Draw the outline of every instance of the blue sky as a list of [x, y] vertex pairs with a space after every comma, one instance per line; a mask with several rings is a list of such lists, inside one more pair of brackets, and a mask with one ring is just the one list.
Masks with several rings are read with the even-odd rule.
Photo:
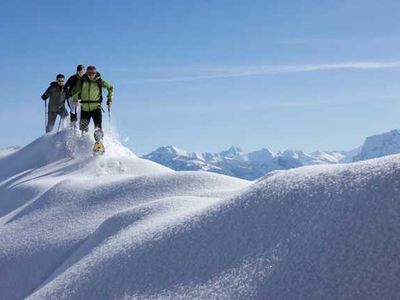
[[254, 150], [264, 147], [277, 151], [289, 148], [310, 151], [317, 149], [351, 149], [361, 144], [366, 136], [400, 127], [400, 5], [400, 1], [284, 1], [150, 1], [7, 1], [3, 1], [0, 16], [0, 63], [1, 67], [0, 80], [0, 147], [26, 144], [43, 133], [44, 108], [40, 96], [57, 73], [73, 74], [76, 64], [96, 65], [104, 78], [115, 86], [113, 118], [121, 138], [129, 138], [128, 145], [139, 154], [144, 154], [159, 146], [172, 144], [191, 151], [219, 151], [236, 144], [247, 150]]

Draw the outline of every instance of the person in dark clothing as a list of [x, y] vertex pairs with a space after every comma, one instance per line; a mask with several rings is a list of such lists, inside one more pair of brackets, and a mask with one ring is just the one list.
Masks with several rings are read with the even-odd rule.
[[48, 110], [48, 121], [46, 127], [46, 133], [51, 132], [53, 128], [58, 114], [62, 120], [68, 116], [68, 112], [65, 108], [65, 101], [67, 98], [67, 93], [64, 88], [64, 84], [65, 78], [63, 74], [58, 74], [56, 77], [56, 81], [50, 83], [50, 85], [41, 97], [45, 102], [49, 97]]
[[[77, 84], [85, 73], [85, 67], [81, 64], [77, 66], [76, 73], [68, 78], [67, 82], [65, 83], [64, 88], [67, 92], [68, 98], [72, 97], [73, 90], [75, 89]], [[76, 122], [77, 120], [77, 112], [75, 107], [72, 103], [68, 102], [68, 106], [69, 106], [71, 111], [70, 114], [70, 118], [71, 122]], [[66, 100], [69, 101], [69, 99]]]

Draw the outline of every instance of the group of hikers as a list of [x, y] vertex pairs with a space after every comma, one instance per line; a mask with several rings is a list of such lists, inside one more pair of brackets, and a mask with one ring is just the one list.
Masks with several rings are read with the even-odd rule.
[[[107, 89], [107, 99], [106, 104], [109, 111], [112, 104], [113, 94], [113, 86], [109, 83], [101, 78], [101, 76], [94, 66], [88, 66], [86, 70], [84, 66], [80, 64], [76, 69], [76, 73], [65, 82], [65, 76], [61, 74], [56, 75], [56, 81], [53, 81], [41, 97], [45, 101], [49, 100], [47, 107], [47, 114], [46, 133], [52, 132], [57, 116], [60, 116], [62, 124], [69, 115], [73, 127], [78, 120], [78, 110], [80, 113], [79, 128], [83, 134], [88, 132], [90, 120], [93, 119], [95, 131], [94, 136], [96, 142], [95, 147], [102, 147], [103, 134], [102, 125], [102, 111], [103, 89]], [[66, 102], [70, 109], [70, 114], [66, 111], [65, 104]]]

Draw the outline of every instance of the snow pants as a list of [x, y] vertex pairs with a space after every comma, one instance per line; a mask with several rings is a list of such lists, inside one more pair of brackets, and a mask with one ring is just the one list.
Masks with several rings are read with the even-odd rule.
[[64, 106], [55, 111], [48, 111], [48, 120], [46, 128], [46, 133], [50, 132], [53, 130], [56, 119], [58, 115], [63, 119], [67, 117], [68, 115], [68, 113]]
[[95, 129], [94, 136], [96, 142], [102, 142], [103, 138], [102, 123], [102, 112], [101, 108], [91, 111], [87, 111], [81, 110], [80, 129], [83, 132], [87, 132], [89, 129], [90, 120], [93, 119]]
[[100, 130], [102, 127], [102, 113], [101, 108], [90, 111], [87, 111], [81, 110], [80, 126], [80, 130], [86, 132], [87, 132], [89, 128], [90, 120], [93, 119], [95, 129], [99, 128]]

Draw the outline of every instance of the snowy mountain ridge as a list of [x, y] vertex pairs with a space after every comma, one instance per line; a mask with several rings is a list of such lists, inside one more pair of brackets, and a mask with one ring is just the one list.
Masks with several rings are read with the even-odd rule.
[[274, 153], [266, 148], [251, 152], [246, 152], [240, 148], [233, 146], [227, 150], [217, 153], [205, 153], [189, 152], [178, 148], [174, 146], [161, 147], [146, 155], [142, 156], [142, 158], [151, 160], [171, 168], [178, 171], [185, 170], [200, 170], [209, 171], [237, 177], [250, 180], [256, 179], [273, 170], [283, 170], [307, 165], [339, 163], [346, 159], [347, 152], [343, 151], [322, 152], [322, 151], [307, 154], [299, 150], [287, 150], [282, 152]]
[[142, 156], [142, 158], [148, 159], [178, 171], [185, 170], [198, 170], [209, 171], [249, 180], [254, 180], [273, 170], [283, 170], [311, 165], [332, 164], [345, 163], [379, 157], [392, 154], [400, 153], [400, 130], [394, 130], [385, 133], [368, 137], [365, 141], [363, 145], [350, 151], [317, 151], [310, 153], [306, 153], [300, 150], [286, 150], [281, 152], [275, 153], [266, 148], [251, 152], [246, 152], [239, 147], [233, 146], [227, 150], [217, 153], [205, 153], [189, 152], [178, 148], [174, 146], [161, 147], [146, 155]]
[[383, 134], [379, 134], [367, 137], [358, 154], [353, 157], [353, 161], [359, 161], [374, 158], [380, 157], [388, 155], [400, 153], [400, 130], [395, 129], [389, 132]]
[[400, 154], [349, 164], [317, 165], [272, 172], [253, 182], [209, 172], [177, 172], [134, 155], [108, 132], [105, 139], [106, 153], [102, 156], [91, 156], [92, 138], [75, 139], [67, 132], [43, 136], [24, 147], [0, 159], [0, 299], [7, 299], [238, 299], [396, 299], [399, 293], [398, 276], [400, 269], [398, 258], [400, 227]]
[[321, 151], [307, 154], [302, 151], [287, 150], [282, 152], [274, 153], [266, 148], [247, 153], [240, 148], [233, 146], [227, 150], [217, 153], [199, 153], [182, 150], [174, 146], [166, 146], [157, 149], [149, 154], [142, 156], [142, 158], [148, 159], [166, 166], [178, 171], [185, 170], [204, 170], [237, 177], [250, 180], [256, 179], [273, 170], [283, 170], [307, 165], [339, 163], [346, 159], [346, 152], [342, 151], [330, 152], [323, 152]]

